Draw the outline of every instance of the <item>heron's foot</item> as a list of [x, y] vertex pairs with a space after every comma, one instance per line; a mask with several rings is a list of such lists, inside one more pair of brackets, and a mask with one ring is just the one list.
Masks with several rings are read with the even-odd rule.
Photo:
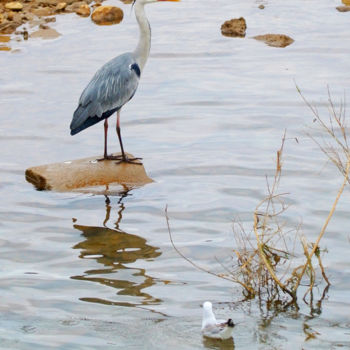
[[126, 156], [122, 157], [124, 156], [121, 155], [116, 157], [118, 157], [116, 164], [126, 163], [139, 165], [143, 165], [142, 162], [140, 162], [138, 161], [143, 159], [141, 158], [129, 158]]
[[108, 155], [106, 156], [102, 157], [104, 158], [97, 159], [97, 161], [112, 160], [120, 160], [122, 156], [116, 156]]
[[103, 158], [97, 159], [97, 161], [111, 160], [115, 160], [117, 161], [116, 164], [126, 163], [133, 164], [142, 165], [142, 162], [138, 162], [138, 160], [142, 160], [142, 158], [130, 158], [125, 155], [111, 156], [113, 155], [108, 155]]

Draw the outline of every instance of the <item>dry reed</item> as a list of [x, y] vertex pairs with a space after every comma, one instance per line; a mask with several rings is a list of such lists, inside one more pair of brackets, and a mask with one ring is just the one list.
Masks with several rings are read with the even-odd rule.
[[[329, 108], [329, 116], [327, 122], [322, 118], [317, 109], [308, 102], [297, 87], [299, 93], [306, 104], [312, 112], [314, 121], [321, 127], [323, 140], [327, 135], [327, 140], [322, 142], [312, 135], [308, 134], [321, 150], [341, 173], [343, 180], [326, 219], [315, 242], [309, 243], [304, 235], [300, 234], [300, 226], [292, 230], [287, 230], [281, 216], [288, 208], [284, 199], [287, 194], [278, 192], [283, 166], [283, 154], [286, 137], [284, 132], [281, 145], [277, 152], [275, 172], [271, 185], [267, 178], [267, 196], [258, 204], [253, 213], [252, 229], [254, 240], [246, 231], [239, 221], [234, 222], [234, 233], [238, 249], [234, 249], [235, 257], [235, 265], [228, 267], [223, 265], [224, 273], [217, 273], [202, 267], [184, 255], [175, 245], [171, 232], [167, 207], [165, 211], [168, 230], [171, 242], [177, 253], [197, 269], [241, 285], [246, 298], [257, 298], [269, 305], [282, 301], [285, 305], [296, 304], [299, 286], [307, 286], [303, 299], [307, 303], [306, 296], [310, 296], [309, 300], [311, 305], [313, 298], [313, 289], [317, 280], [316, 263], [320, 269], [321, 275], [327, 286], [322, 297], [322, 301], [330, 284], [322, 264], [320, 242], [325, 233], [329, 223], [334, 214], [337, 205], [346, 185], [349, 181], [350, 161], [350, 151], [347, 140], [346, 112], [343, 103], [337, 111], [328, 88]], [[295, 255], [295, 244], [298, 239], [304, 256], [302, 265]], [[287, 242], [295, 242], [287, 245]]]

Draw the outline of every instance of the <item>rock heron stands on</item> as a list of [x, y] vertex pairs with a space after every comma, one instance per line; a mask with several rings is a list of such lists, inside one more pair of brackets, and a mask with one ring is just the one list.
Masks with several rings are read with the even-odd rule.
[[[81, 95], [78, 107], [74, 113], [70, 127], [72, 136], [87, 128], [103, 120], [104, 120], [104, 157], [100, 160], [117, 160], [117, 163], [125, 162], [136, 164], [142, 164], [136, 161], [142, 158], [135, 158], [129, 159], [125, 154], [122, 142], [120, 130], [120, 111], [123, 105], [129, 101], [134, 95], [136, 91], [142, 71], [149, 55], [151, 43], [151, 31], [150, 26], [145, 14], [144, 5], [155, 2], [162, 1], [181, 1], [179, 0], [134, 0], [133, 4], [137, 21], [139, 26], [140, 34], [138, 44], [134, 52], [125, 53], [112, 59], [98, 70]], [[117, 117], [116, 129], [122, 153], [120, 156], [113, 156], [107, 154], [107, 148], [108, 118], [116, 111]]]

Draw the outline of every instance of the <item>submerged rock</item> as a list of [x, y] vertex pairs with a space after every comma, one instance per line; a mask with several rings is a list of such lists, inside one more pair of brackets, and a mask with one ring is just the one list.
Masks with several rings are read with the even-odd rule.
[[286, 35], [282, 34], [267, 34], [263, 35], [260, 35], [252, 37], [257, 40], [265, 42], [268, 45], [274, 47], [278, 47], [283, 48], [293, 43], [294, 41], [292, 38]]
[[123, 12], [120, 8], [113, 6], [98, 6], [93, 12], [91, 17], [94, 23], [98, 24], [99, 25], [109, 25], [116, 24], [120, 23], [123, 19]]
[[247, 27], [245, 19], [241, 17], [237, 19], [232, 19], [224, 22], [221, 27], [221, 33], [226, 36], [235, 37], [245, 37]]
[[59, 33], [54, 29], [47, 26], [43, 28], [43, 25], [40, 29], [34, 32], [30, 35], [31, 38], [35, 38], [50, 39], [54, 39], [60, 36], [61, 34]]
[[350, 11], [350, 6], [339, 6], [335, 8], [340, 12], [346, 12]]

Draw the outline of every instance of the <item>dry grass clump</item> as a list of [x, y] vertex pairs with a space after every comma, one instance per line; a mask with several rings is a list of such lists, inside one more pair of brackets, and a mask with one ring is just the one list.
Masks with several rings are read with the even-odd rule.
[[[238, 248], [234, 250], [233, 267], [222, 266], [225, 272], [219, 273], [210, 271], [200, 266], [181, 253], [174, 243], [170, 228], [168, 215], [166, 210], [166, 216], [169, 234], [174, 248], [182, 257], [198, 269], [221, 278], [240, 284], [243, 288], [243, 292], [246, 298], [257, 298], [271, 305], [282, 302], [283, 305], [296, 304], [297, 300], [297, 291], [302, 284], [306, 289], [303, 298], [304, 302], [309, 294], [311, 304], [313, 296], [313, 289], [319, 279], [317, 275], [318, 266], [327, 289], [330, 284], [322, 264], [320, 242], [324, 235], [346, 185], [349, 181], [350, 159], [350, 151], [347, 140], [347, 130], [345, 114], [343, 103], [337, 111], [329, 92], [329, 116], [327, 120], [323, 119], [315, 108], [308, 102], [297, 88], [303, 99], [314, 115], [314, 120], [322, 131], [320, 138], [309, 135], [317, 144], [330, 161], [336, 166], [343, 178], [342, 183], [332, 204], [328, 215], [315, 242], [308, 242], [305, 235], [301, 234], [300, 226], [289, 230], [283, 219], [283, 214], [288, 208], [285, 202], [286, 193], [279, 193], [279, 184], [281, 179], [283, 162], [282, 157], [286, 138], [284, 133], [281, 146], [277, 152], [275, 173], [271, 183], [267, 180], [267, 196], [259, 202], [253, 214], [252, 225], [248, 232], [239, 221], [234, 222], [234, 233]], [[299, 247], [302, 253], [297, 255], [295, 251]]]

